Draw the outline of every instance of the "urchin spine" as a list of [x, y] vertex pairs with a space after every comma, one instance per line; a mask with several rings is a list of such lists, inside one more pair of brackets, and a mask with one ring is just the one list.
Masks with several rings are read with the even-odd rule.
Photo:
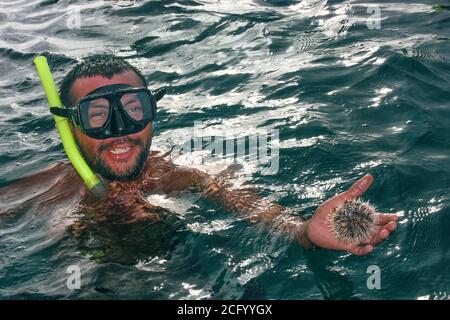
[[373, 236], [376, 231], [377, 227], [375, 220], [376, 207], [366, 201], [359, 198], [354, 200], [348, 200], [340, 207], [334, 209], [329, 218], [329, 222], [332, 231], [338, 240], [347, 243], [355, 243], [353, 242], [366, 243]]

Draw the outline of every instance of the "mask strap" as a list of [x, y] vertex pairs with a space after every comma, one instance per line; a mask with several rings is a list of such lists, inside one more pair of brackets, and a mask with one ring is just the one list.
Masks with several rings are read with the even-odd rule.
[[50, 107], [50, 112], [54, 115], [70, 119], [72, 116], [72, 111], [64, 108], [58, 107]]
[[163, 98], [167, 91], [166, 88], [161, 88], [159, 89], [154, 93], [153, 94], [156, 100], [157, 101], [158, 101]]

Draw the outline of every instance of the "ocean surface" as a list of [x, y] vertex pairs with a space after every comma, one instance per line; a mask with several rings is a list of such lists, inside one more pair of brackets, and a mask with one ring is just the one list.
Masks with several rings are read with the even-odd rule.
[[[376, 177], [373, 186], [363, 197], [378, 206], [379, 211], [401, 214], [397, 231], [366, 257], [325, 250], [307, 252], [289, 239], [247, 222], [195, 194], [147, 195], [149, 200], [171, 212], [159, 223], [97, 224], [80, 238], [74, 237], [67, 226], [80, 219], [87, 219], [73, 198], [57, 204], [33, 201], [33, 188], [18, 190], [14, 200], [0, 193], [0, 299], [74, 299], [78, 298], [113, 299], [139, 298], [152, 299], [450, 299], [450, 5], [447, 0], [423, 1], [232, 0], [136, 1], [0, 0], [0, 187], [7, 188], [11, 183], [66, 159], [32, 60], [38, 53], [47, 56], [57, 84], [80, 58], [96, 53], [115, 53], [141, 69], [153, 89], [166, 86], [168, 93], [159, 103], [152, 150], [166, 150], [189, 143], [196, 122], [209, 134], [229, 139], [278, 132], [279, 139], [270, 141], [278, 150], [277, 172], [263, 173], [264, 165], [237, 155], [237, 181], [247, 181], [263, 195], [308, 218], [322, 202], [347, 188], [368, 171]], [[216, 173], [228, 164], [223, 158], [205, 155], [205, 150], [180, 153], [174, 161]], [[60, 191], [58, 178], [41, 180], [47, 201]], [[368, 287], [371, 265], [380, 268], [380, 289]], [[81, 289], [67, 286], [74, 265], [81, 273]]]

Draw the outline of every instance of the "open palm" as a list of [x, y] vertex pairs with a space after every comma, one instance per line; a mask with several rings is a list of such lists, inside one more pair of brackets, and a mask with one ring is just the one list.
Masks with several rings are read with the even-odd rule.
[[351, 188], [344, 192], [337, 195], [323, 203], [316, 211], [310, 220], [307, 221], [306, 234], [309, 240], [315, 245], [323, 248], [335, 250], [348, 251], [358, 255], [366, 255], [373, 251], [374, 247], [387, 238], [391, 232], [395, 230], [397, 226], [396, 221], [398, 216], [394, 214], [386, 214], [376, 213], [375, 219], [378, 229], [372, 238], [366, 243], [345, 243], [337, 239], [331, 230], [329, 225], [328, 218], [334, 209], [343, 205], [345, 201], [354, 199], [362, 196], [369, 188], [373, 181], [373, 176], [368, 174], [355, 183]]

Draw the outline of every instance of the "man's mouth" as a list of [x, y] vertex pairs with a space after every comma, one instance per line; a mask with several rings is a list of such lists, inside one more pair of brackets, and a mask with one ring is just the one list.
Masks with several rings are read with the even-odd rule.
[[119, 148], [107, 150], [110, 152], [115, 155], [126, 153], [130, 151], [131, 149], [131, 147], [127, 147], [123, 148]]
[[105, 150], [108, 157], [114, 160], [126, 160], [132, 156], [137, 147], [137, 145], [133, 144], [122, 144], [118, 145], [115, 145]]

